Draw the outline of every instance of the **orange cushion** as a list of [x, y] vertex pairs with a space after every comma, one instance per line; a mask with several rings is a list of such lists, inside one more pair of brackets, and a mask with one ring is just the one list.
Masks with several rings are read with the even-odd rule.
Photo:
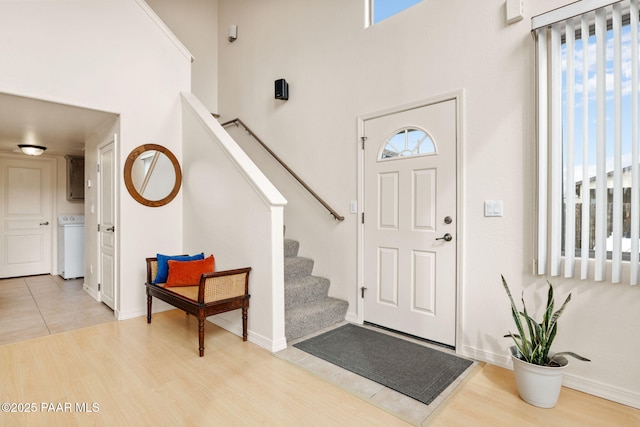
[[199, 284], [201, 275], [205, 273], [215, 272], [214, 267], [215, 264], [213, 255], [201, 260], [186, 261], [168, 260], [168, 276], [167, 281], [164, 287], [181, 286], [191, 286]]

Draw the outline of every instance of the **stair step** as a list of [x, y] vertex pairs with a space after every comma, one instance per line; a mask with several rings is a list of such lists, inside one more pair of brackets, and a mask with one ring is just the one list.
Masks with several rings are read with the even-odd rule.
[[330, 297], [326, 297], [285, 311], [285, 335], [287, 340], [291, 340], [302, 337], [340, 322], [344, 321], [348, 307], [349, 302]]
[[330, 285], [330, 281], [326, 278], [314, 276], [307, 276], [295, 279], [290, 281], [286, 281], [284, 285], [285, 289], [285, 309], [293, 308], [296, 306], [304, 304], [327, 297], [328, 292]]
[[296, 257], [298, 253], [299, 247], [299, 242], [291, 239], [284, 239], [284, 257]]
[[289, 281], [294, 280], [301, 277], [310, 276], [312, 272], [314, 264], [314, 260], [309, 258], [299, 257], [286, 257], [284, 260], [284, 278], [285, 282]]
[[305, 336], [344, 321], [348, 307], [348, 302], [327, 296], [331, 282], [326, 278], [311, 276], [314, 265], [313, 259], [298, 256], [299, 242], [291, 239], [284, 239], [285, 320], [285, 333], [287, 341]]

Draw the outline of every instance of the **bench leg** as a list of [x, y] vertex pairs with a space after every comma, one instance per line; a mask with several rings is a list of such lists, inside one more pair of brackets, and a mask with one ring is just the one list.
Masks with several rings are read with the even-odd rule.
[[248, 334], [247, 331], [247, 321], [248, 317], [247, 313], [248, 311], [247, 307], [242, 307], [242, 313], [243, 333], [243, 341], [247, 341]]
[[152, 311], [152, 297], [151, 295], [147, 293], [147, 323], [151, 323]]
[[199, 356], [203, 358], [204, 352], [204, 325], [205, 319], [203, 318], [199, 318], [198, 321], [199, 341]]

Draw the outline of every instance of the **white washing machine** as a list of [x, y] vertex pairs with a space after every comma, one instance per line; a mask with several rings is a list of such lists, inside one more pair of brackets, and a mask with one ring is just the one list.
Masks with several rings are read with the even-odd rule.
[[84, 276], [84, 215], [61, 215], [58, 219], [58, 271], [60, 276], [65, 279], [79, 278]]

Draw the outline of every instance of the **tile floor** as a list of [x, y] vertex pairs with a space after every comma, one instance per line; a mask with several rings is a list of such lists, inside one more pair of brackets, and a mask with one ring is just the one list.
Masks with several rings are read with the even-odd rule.
[[[446, 389], [441, 395], [428, 405], [418, 401], [344, 369], [296, 348], [292, 346], [298, 342], [340, 326], [347, 322], [343, 322], [309, 336], [290, 342], [285, 350], [279, 351], [276, 355], [306, 369], [316, 375], [344, 389], [414, 425], [424, 425], [440, 404], [444, 402], [451, 394], [477, 367], [479, 363], [475, 362]], [[453, 351], [433, 346], [425, 342], [366, 325], [362, 325], [382, 333], [386, 333], [421, 345], [430, 346], [439, 350], [453, 353]]]
[[60, 276], [41, 275], [17, 278], [0, 279], [0, 345], [94, 325], [115, 320], [113, 312], [109, 307], [96, 301], [82, 289], [83, 279], [64, 280]]

